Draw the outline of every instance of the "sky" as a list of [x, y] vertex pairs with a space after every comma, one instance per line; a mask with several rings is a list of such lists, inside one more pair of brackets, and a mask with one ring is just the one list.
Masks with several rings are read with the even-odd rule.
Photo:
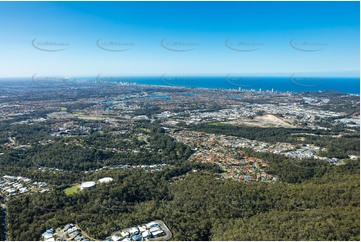
[[360, 2], [0, 2], [0, 77], [30, 77], [34, 75], [86, 76], [107, 75], [213, 75], [223, 75], [230, 73], [257, 75], [280, 75], [294, 73], [328, 76], [359, 76], [360, 56]]

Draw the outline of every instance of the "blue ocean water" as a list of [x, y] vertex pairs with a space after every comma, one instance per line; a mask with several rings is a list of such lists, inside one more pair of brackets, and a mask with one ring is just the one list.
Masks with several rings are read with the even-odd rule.
[[360, 78], [343, 78], [321, 77], [302, 77], [298, 76], [286, 77], [239, 77], [235, 76], [219, 77], [189, 77], [175, 76], [173, 77], [138, 77], [133, 79], [133, 82], [140, 84], [170, 86], [178, 86], [198, 88], [213, 88], [243, 90], [255, 90], [260, 91], [272, 90], [282, 92], [301, 92], [316, 91], [335, 90], [346, 93], [353, 94], [360, 94]]
[[[110, 82], [129, 82], [139, 84], [152, 85], [185, 87], [198, 88], [209, 88], [241, 90], [260, 90], [264, 91], [271, 90], [282, 92], [302, 92], [317, 91], [334, 90], [351, 94], [360, 94], [360, 78], [346, 78], [324, 77], [303, 77], [294, 75], [290, 77], [257, 77], [233, 76], [229, 75], [225, 77], [219, 76], [203, 76], [201, 77], [197, 76], [193, 77], [189, 76], [164, 76], [141, 77], [129, 76], [105, 77], [101, 83]], [[22, 82], [24, 82], [35, 85], [40, 83], [34, 83], [30, 78], [0, 78], [0, 85], [3, 86], [7, 84], [11, 86], [22, 85]], [[77, 83], [77, 80], [85, 80], [94, 81], [94, 77], [76, 77], [74, 83]]]

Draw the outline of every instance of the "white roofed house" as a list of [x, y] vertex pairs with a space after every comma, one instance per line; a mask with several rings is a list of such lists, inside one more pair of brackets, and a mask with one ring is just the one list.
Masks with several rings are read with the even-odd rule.
[[10, 188], [5, 191], [8, 192], [10, 194], [14, 194], [16, 191], [16, 189], [12, 188]]
[[5, 179], [9, 179], [7, 180], [11, 179], [9, 180], [14, 180], [18, 179], [14, 176], [4, 175], [3, 178]]
[[128, 231], [122, 231], [121, 234], [121, 236], [126, 237], [130, 235]]
[[112, 235], [111, 237], [112, 241], [119, 241], [120, 239], [120, 237], [116, 235]]
[[131, 234], [139, 234], [139, 229], [136, 227], [134, 227], [130, 229], [129, 232]]
[[23, 185], [19, 183], [15, 183], [14, 185], [13, 183], [13, 187], [18, 189], [22, 187], [23, 187]]
[[21, 188], [19, 190], [20, 193], [24, 193], [28, 192], [28, 189], [25, 187]]
[[152, 232], [160, 230], [161, 229], [157, 226], [155, 227], [153, 227], [148, 230], [151, 232]]
[[64, 230], [68, 230], [69, 228], [74, 226], [74, 225], [70, 223], [70, 224], [65, 225]]
[[109, 177], [105, 177], [100, 179], [97, 181], [100, 183], [108, 183], [113, 181], [113, 178]]
[[152, 236], [152, 235], [148, 230], [143, 232], [142, 233], [142, 237], [145, 238], [151, 238]]
[[139, 230], [141, 233], [147, 230], [146, 226], [139, 226], [139, 228], [138, 226]]
[[52, 229], [48, 229], [47, 231], [42, 234], [42, 239], [48, 241], [52, 239], [53, 239], [54, 230]]
[[66, 233], [71, 234], [78, 231], [78, 230], [75, 226], [70, 228], [66, 231], [68, 232]]

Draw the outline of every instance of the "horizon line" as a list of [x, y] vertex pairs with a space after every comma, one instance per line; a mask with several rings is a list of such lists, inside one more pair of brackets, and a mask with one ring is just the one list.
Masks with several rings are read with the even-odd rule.
[[346, 75], [348, 74], [340, 75], [335, 74], [331, 75], [326, 73], [322, 75], [323, 74], [317, 73], [303, 73], [299, 72], [285, 73], [266, 73], [262, 74], [248, 73], [239, 73], [231, 72], [233, 73], [219, 74], [184, 74], [178, 73], [174, 74], [170, 73], [152, 74], [110, 74], [98, 73], [93, 75], [85, 74], [68, 75], [52, 74], [41, 74], [35, 73], [31, 75], [27, 76], [0, 76], [0, 79], [11, 78], [11, 79], [16, 78], [32, 78], [36, 76], [43, 77], [53, 77], [76, 78], [83, 78], [116, 77], [161, 77], [159, 78], [166, 77], [225, 77], [223, 78], [230, 77], [244, 76], [247, 77], [282, 77], [282, 78], [295, 76], [304, 77], [314, 77], [337, 78], [360, 78], [360, 75]]

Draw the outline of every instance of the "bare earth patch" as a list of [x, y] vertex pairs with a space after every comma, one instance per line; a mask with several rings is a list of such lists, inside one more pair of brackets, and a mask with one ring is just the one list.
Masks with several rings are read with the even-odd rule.
[[256, 127], [277, 127], [292, 128], [296, 128], [297, 126], [290, 124], [292, 123], [288, 120], [282, 119], [277, 117], [273, 115], [266, 115], [262, 116], [258, 116], [253, 119], [240, 119], [235, 121], [225, 122], [231, 124], [236, 125], [240, 125]]

